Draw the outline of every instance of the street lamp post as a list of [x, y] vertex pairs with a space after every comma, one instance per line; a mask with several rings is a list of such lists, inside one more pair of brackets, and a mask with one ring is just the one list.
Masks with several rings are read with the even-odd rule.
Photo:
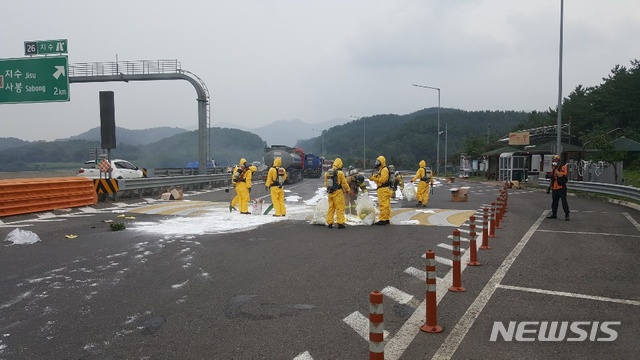
[[437, 142], [437, 168], [436, 173], [439, 174], [440, 166], [439, 150], [440, 138], [440, 95], [441, 89], [439, 88], [427, 86], [423, 85], [413, 84], [413, 86], [430, 89], [439, 91], [438, 92], [438, 105], [437, 120], [438, 124], [437, 135], [438, 133]]
[[324, 130], [320, 130], [313, 128], [311, 129], [313, 130], [321, 133], [321, 146], [320, 155], [323, 156], [324, 154]]
[[[366, 167], [366, 119], [364, 118], [362, 118], [363, 119], [363, 171]], [[353, 116], [349, 116], [352, 118], [359, 120], [361, 117]]]

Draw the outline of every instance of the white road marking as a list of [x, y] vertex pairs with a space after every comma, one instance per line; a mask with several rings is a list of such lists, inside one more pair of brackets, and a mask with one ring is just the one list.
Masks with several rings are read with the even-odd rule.
[[[369, 329], [370, 323], [368, 317], [366, 317], [359, 312], [355, 311], [348, 316], [343, 319], [343, 321], [359, 334], [363, 338], [367, 341], [369, 341]], [[386, 339], [389, 333], [388, 331], [384, 330], [383, 338]]]
[[404, 272], [417, 278], [421, 280], [426, 282], [426, 271], [421, 270], [414, 267], [410, 267], [406, 269], [405, 268]]
[[[484, 288], [455, 326], [435, 354], [432, 359], [451, 359], [470, 328], [473, 324], [487, 303], [519, 254], [544, 220], [547, 214], [546, 209], [505, 259]], [[461, 263], [466, 265], [466, 260]]]
[[410, 306], [414, 308], [414, 309], [418, 307], [420, 303], [414, 296], [406, 293], [396, 288], [391, 286], [386, 286], [381, 292], [388, 297], [401, 304], [405, 304]]
[[[453, 251], [453, 246], [448, 244], [441, 243], [437, 245], [438, 247], [450, 250], [451, 251]], [[460, 250], [461, 252], [465, 252], [467, 250], [462, 248]]]
[[304, 351], [306, 352], [300, 354], [293, 359], [294, 360], [313, 360], [313, 358], [308, 351]]
[[452, 267], [453, 265], [453, 261], [449, 259], [441, 257], [436, 255], [435, 258], [436, 262]]
[[640, 224], [633, 219], [629, 214], [625, 212], [625, 213], [622, 214], [636, 227], [636, 229], [640, 231]]
[[585, 299], [617, 303], [631, 305], [640, 306], [640, 301], [621, 299], [612, 298], [582, 294], [575, 293], [563, 292], [540, 289], [530, 288], [515, 286], [505, 285], [499, 284], [498, 287], [504, 289], [521, 291], [528, 292], [551, 295], [564, 296], [568, 297]]
[[[426, 271], [421, 270], [414, 267], [410, 267], [406, 269], [405, 268], [404, 272], [421, 280], [426, 283]], [[437, 281], [443, 281], [443, 279], [438, 277], [437, 276]]]
[[576, 234], [587, 235], [604, 236], [608, 236], [629, 237], [640, 238], [640, 235], [623, 234], [607, 233], [586, 232], [578, 231], [571, 231], [549, 230], [537, 230], [540, 232], [555, 233]]

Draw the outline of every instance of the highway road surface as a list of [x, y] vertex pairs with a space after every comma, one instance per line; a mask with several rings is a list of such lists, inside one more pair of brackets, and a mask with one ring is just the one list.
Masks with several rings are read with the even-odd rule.
[[[350, 216], [346, 230], [313, 225], [316, 202], [323, 201], [320, 180], [308, 179], [286, 188], [287, 216], [242, 215], [227, 209], [232, 193], [217, 190], [186, 193], [183, 200], [133, 199], [87, 207], [0, 218], [0, 359], [366, 359], [369, 355], [369, 292], [376, 290], [384, 293], [385, 359], [584, 359], [635, 359], [640, 351], [640, 212], [633, 208], [571, 195], [572, 221], [546, 219], [551, 197], [538, 188], [510, 189], [506, 218], [489, 243], [491, 250], [478, 250], [479, 266], [465, 266], [469, 258], [469, 216], [482, 214], [482, 206], [497, 200], [501, 186], [496, 183], [459, 182], [437, 186], [427, 208], [418, 208], [405, 200], [394, 201], [390, 226], [364, 226]], [[425, 320], [425, 251], [436, 251], [439, 335], [419, 331]], [[452, 230], [462, 231], [462, 283], [466, 292], [449, 292], [452, 279]], [[32, 244], [14, 244], [5, 240], [16, 228], [37, 235], [40, 241]], [[451, 187], [469, 186], [468, 202], [451, 202]], [[252, 197], [265, 200], [263, 210], [270, 202], [262, 184], [253, 185]], [[110, 231], [114, 223], [124, 223], [125, 230]]]

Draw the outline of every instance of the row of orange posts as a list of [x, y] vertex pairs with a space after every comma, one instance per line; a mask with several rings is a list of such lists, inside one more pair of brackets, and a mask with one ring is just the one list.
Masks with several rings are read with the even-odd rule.
[[97, 195], [93, 180], [81, 177], [57, 177], [55, 178], [13, 179], [0, 180], [0, 217], [53, 210], [65, 208], [93, 205], [97, 203]]
[[[420, 328], [423, 332], [432, 333], [441, 333], [443, 329], [437, 321], [436, 267], [435, 254], [434, 250], [427, 250], [426, 255], [426, 317], [424, 325]], [[370, 293], [370, 333], [369, 360], [384, 360], [384, 341], [381, 335], [384, 327], [383, 320], [383, 294], [376, 290]], [[482, 237], [482, 243], [479, 249], [484, 250], [490, 250], [489, 239], [497, 237], [495, 231], [499, 228], [507, 209], [508, 195], [506, 182], [497, 199], [489, 206], [483, 206]], [[447, 289], [453, 292], [466, 292], [462, 286], [461, 267], [460, 230], [456, 228], [453, 232], [453, 267], [452, 286]], [[477, 256], [476, 229], [476, 217], [472, 215], [469, 219], [470, 232], [469, 245], [470, 256], [467, 266], [481, 266]]]

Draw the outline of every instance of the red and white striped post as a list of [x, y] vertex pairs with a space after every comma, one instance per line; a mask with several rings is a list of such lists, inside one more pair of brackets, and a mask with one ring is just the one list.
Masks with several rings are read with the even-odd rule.
[[460, 239], [460, 229], [454, 229], [453, 232], [453, 285], [447, 290], [455, 292], [462, 292], [466, 291], [461, 282], [461, 262]]
[[484, 206], [483, 211], [483, 225], [482, 234], [483, 238], [482, 240], [482, 244], [480, 247], [481, 250], [488, 250], [492, 249], [489, 246], [488, 240], [489, 236], [488, 232], [488, 208]]
[[437, 311], [436, 276], [436, 269], [435, 252], [429, 249], [426, 253], [426, 301], [425, 299], [426, 307], [426, 322], [420, 329], [425, 332], [432, 333], [439, 333], [443, 331], [442, 327], [437, 324]]
[[496, 199], [495, 214], [496, 223], [495, 225], [495, 229], [500, 229], [500, 224], [502, 217], [501, 219], [502, 203], [501, 198], [499, 195]]
[[508, 194], [509, 193], [505, 190], [501, 192], [502, 204], [502, 210], [501, 217], [501, 221], [503, 221], [502, 219], [504, 218], [507, 211]]
[[495, 232], [496, 226], [496, 204], [497, 203], [493, 202], [491, 204], [490, 221], [489, 236], [490, 238], [494, 238], [496, 237]]
[[467, 263], [468, 266], [480, 266], [482, 263], [478, 262], [477, 255], [476, 232], [475, 216], [472, 215], [469, 219], [470, 223], [470, 243], [469, 247], [470, 253], [470, 259]]
[[370, 293], [370, 314], [369, 316], [370, 324], [369, 341], [370, 339], [369, 350], [369, 360], [384, 360], [384, 335], [383, 294], [377, 290]]

